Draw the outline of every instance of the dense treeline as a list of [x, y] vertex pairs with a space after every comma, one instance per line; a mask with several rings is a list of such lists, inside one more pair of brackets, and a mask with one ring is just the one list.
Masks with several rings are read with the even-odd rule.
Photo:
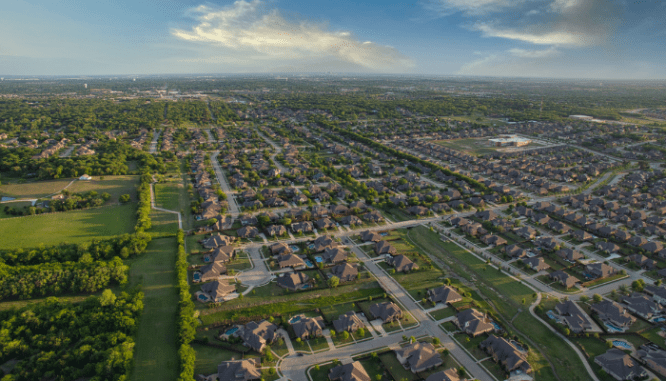
[[137, 233], [135, 234], [127, 234], [110, 239], [102, 240], [94, 240], [90, 243], [76, 244], [64, 244], [28, 249], [0, 250], [0, 261], [10, 266], [28, 266], [48, 263], [67, 262], [87, 262], [105, 260], [109, 260], [116, 256], [122, 259], [127, 259], [143, 253], [151, 239], [151, 235], [144, 233]]
[[149, 172], [145, 171], [141, 174], [140, 183], [138, 190], [138, 197], [137, 222], [135, 226], [135, 232], [141, 233], [150, 228], [152, 224], [150, 216], [151, 206], [151, 190], [152, 176]]
[[44, 302], [19, 309], [0, 312], [0, 364], [11, 360], [16, 362], [11, 372], [3, 377], [2, 381], [29, 381], [46, 379], [60, 381], [82, 379], [101, 381], [112, 380], [117, 381], [126, 380], [132, 363], [135, 343], [132, 337], [135, 333], [138, 324], [137, 320], [143, 308], [143, 293], [137, 292], [132, 294], [122, 293], [116, 297], [110, 290], [105, 290], [100, 297], [91, 297], [80, 303], [74, 304], [62, 302], [56, 298], [49, 298]]
[[179, 299], [177, 322], [177, 330], [179, 350], [180, 365], [178, 381], [191, 381], [194, 377], [195, 352], [190, 343], [194, 339], [196, 332], [197, 321], [194, 317], [194, 312], [195, 308], [190, 291], [187, 274], [188, 263], [187, 260], [187, 254], [184, 247], [184, 232], [180, 229], [177, 234], [178, 250], [176, 265]]
[[239, 116], [235, 110], [229, 106], [229, 103], [221, 101], [209, 101], [209, 106], [215, 118], [218, 123], [223, 123], [227, 121], [234, 121], [239, 120]]
[[209, 110], [205, 102], [197, 100], [198, 101], [185, 101], [171, 102], [167, 104], [167, 119], [172, 122], [174, 126], [180, 126], [183, 122], [188, 121], [196, 123], [210, 123], [212, 118]]
[[40, 133], [46, 130], [63, 128], [65, 133], [78, 133], [102, 131], [119, 130], [134, 134], [143, 128], [148, 129], [155, 129], [164, 119], [164, 102], [157, 102], [145, 99], [128, 100], [78, 99], [56, 98], [49, 98], [36, 100], [12, 99], [0, 99], [0, 130], [11, 134], [36, 132]]
[[110, 285], [121, 285], [127, 282], [127, 272], [129, 267], [123, 264], [119, 257], [115, 257], [110, 261], [49, 263], [29, 266], [10, 266], [0, 263], [0, 299], [26, 299], [51, 295], [59, 295], [65, 293], [94, 293]]
[[32, 157], [41, 151], [23, 147], [16, 149], [0, 148], [0, 172], [8, 173], [12, 176], [35, 177], [42, 179], [52, 179], [76, 177], [86, 174], [93, 176], [116, 175], [124, 175], [128, 173], [127, 161], [137, 160], [141, 166], [145, 166], [162, 173], [166, 173], [166, 167], [161, 157], [156, 157], [145, 152], [133, 148], [129, 145], [121, 141], [109, 141], [101, 143], [95, 147], [96, 154], [89, 156], [84, 156], [60, 158], [56, 156], [42, 159], [33, 159]]

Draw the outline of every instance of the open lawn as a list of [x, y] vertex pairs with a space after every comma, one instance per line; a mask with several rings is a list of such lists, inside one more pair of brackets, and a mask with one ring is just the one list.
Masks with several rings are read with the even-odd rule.
[[176, 214], [151, 209], [150, 217], [151, 219], [151, 228], [146, 232], [153, 234], [153, 236], [158, 236], [171, 235], [176, 233], [178, 229], [178, 218]]
[[221, 321], [238, 319], [240, 317], [285, 316], [314, 310], [314, 309], [348, 302], [353, 300], [366, 299], [370, 296], [374, 298], [383, 295], [384, 291], [380, 288], [376, 282], [368, 281], [369, 282], [340, 286], [334, 289], [319, 289], [311, 291], [286, 293], [273, 283], [269, 285], [255, 289], [257, 293], [252, 293], [241, 299], [237, 299], [224, 303], [220, 308], [202, 310], [201, 320], [206, 325]]
[[200, 374], [209, 375], [217, 372], [217, 366], [223, 361], [235, 360], [239, 359], [243, 356], [236, 352], [230, 350], [193, 343], [192, 346], [196, 353], [195, 368], [195, 374]]
[[75, 181], [67, 190], [72, 193], [84, 193], [90, 191], [95, 191], [100, 194], [105, 192], [110, 194], [112, 196], [109, 202], [117, 203], [120, 196], [124, 194], [129, 194], [132, 201], [137, 201], [137, 188], [139, 184], [139, 176], [134, 176], [127, 175], [123, 176], [104, 176], [103, 180], [98, 177], [94, 177], [93, 180], [87, 181]]
[[94, 239], [106, 239], [119, 235], [132, 232], [136, 221], [136, 204], [130, 203], [122, 206], [110, 206], [92, 209], [23, 217], [19, 218], [5, 219], [0, 220], [0, 230], [2, 234], [2, 240], [0, 240], [0, 249], [10, 249], [24, 247], [28, 241], [32, 247], [40, 244], [51, 245], [64, 242], [73, 243], [85, 242]]
[[394, 380], [418, 380], [419, 377], [404, 368], [397, 359], [395, 354], [392, 352], [389, 352], [379, 355], [379, 357], [384, 367], [392, 376]]
[[449, 307], [444, 308], [433, 311], [430, 312], [431, 316], [436, 320], [441, 320], [455, 315], [457, 311], [453, 308]]
[[41, 198], [58, 192], [67, 186], [74, 179], [70, 178], [71, 179], [60, 179], [56, 180], [31, 182], [20, 184], [15, 183], [11, 184], [6, 184], [0, 185], [0, 195], [18, 198]]
[[176, 287], [176, 274], [174, 265], [176, 260], [176, 238], [163, 238], [151, 241], [145, 253], [132, 263], [130, 269], [129, 286], [141, 285], [145, 295], [144, 300], [144, 310], [140, 320], [136, 338], [135, 357], [131, 380], [157, 379], [164, 380], [172, 380], [177, 378], [179, 365], [176, 335], [176, 315], [179, 298]]

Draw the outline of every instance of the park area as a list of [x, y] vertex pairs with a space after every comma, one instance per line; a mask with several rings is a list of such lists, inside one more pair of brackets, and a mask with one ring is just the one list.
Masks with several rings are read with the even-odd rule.
[[509, 150], [518, 150], [522, 148], [529, 148], [540, 147], [543, 145], [532, 142], [526, 146], [518, 148], [516, 147], [495, 147], [488, 139], [490, 138], [466, 138], [468, 139], [444, 140], [434, 142], [437, 144], [452, 149], [463, 152], [467, 154], [477, 156]]
[[105, 239], [132, 232], [136, 221], [136, 204], [132, 203], [119, 206], [110, 206], [91, 209], [12, 218], [0, 219], [0, 230], [2, 234], [2, 240], [0, 240], [0, 249], [14, 249], [26, 246], [27, 241], [32, 248], [41, 244], [52, 245], [65, 242], [70, 243], [77, 243], [86, 242], [95, 239]]

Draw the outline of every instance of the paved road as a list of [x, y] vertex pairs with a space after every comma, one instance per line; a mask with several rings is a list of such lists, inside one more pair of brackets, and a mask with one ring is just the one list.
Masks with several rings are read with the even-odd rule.
[[271, 273], [268, 268], [260, 252], [261, 248], [255, 247], [246, 249], [253, 265], [253, 269], [241, 272], [236, 278], [244, 285], [252, 287], [258, 287], [269, 283], [272, 277]]
[[66, 150], [59, 155], [59, 157], [63, 158], [65, 157], [69, 157], [76, 147], [78, 147], [78, 144], [74, 144], [66, 149]]
[[233, 219], [237, 217], [240, 213], [240, 209], [237, 204], [234, 195], [234, 193], [230, 187], [217, 159], [218, 154], [219, 155], [220, 151], [215, 151], [211, 156], [211, 161], [218, 181], [220, 185], [223, 192], [227, 195], [227, 199], [229, 206], [229, 211]]
[[160, 136], [162, 132], [162, 130], [158, 130], [153, 133], [153, 138], [150, 144], [149, 153], [153, 154], [156, 153], [157, 148], [157, 144]]
[[274, 148], [274, 153], [269, 156], [272, 161], [283, 174], [289, 171], [288, 170], [288, 169], [284, 167], [281, 163], [276, 160], [275, 157], [282, 152], [282, 147], [281, 147], [274, 142], [269, 138], [264, 135], [261, 131], [258, 131], [258, 135]]

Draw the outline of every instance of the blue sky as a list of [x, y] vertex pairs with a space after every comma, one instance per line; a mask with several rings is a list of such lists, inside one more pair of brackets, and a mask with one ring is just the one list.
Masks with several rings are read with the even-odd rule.
[[335, 1], [240, 0], [236, 1], [146, 0], [85, 1], [81, 0], [13, 0], [3, 5], [0, 17], [0, 75], [66, 75], [196, 73], [337, 72], [583, 78], [666, 79], [666, 2], [643, 0], [489, 0]]

